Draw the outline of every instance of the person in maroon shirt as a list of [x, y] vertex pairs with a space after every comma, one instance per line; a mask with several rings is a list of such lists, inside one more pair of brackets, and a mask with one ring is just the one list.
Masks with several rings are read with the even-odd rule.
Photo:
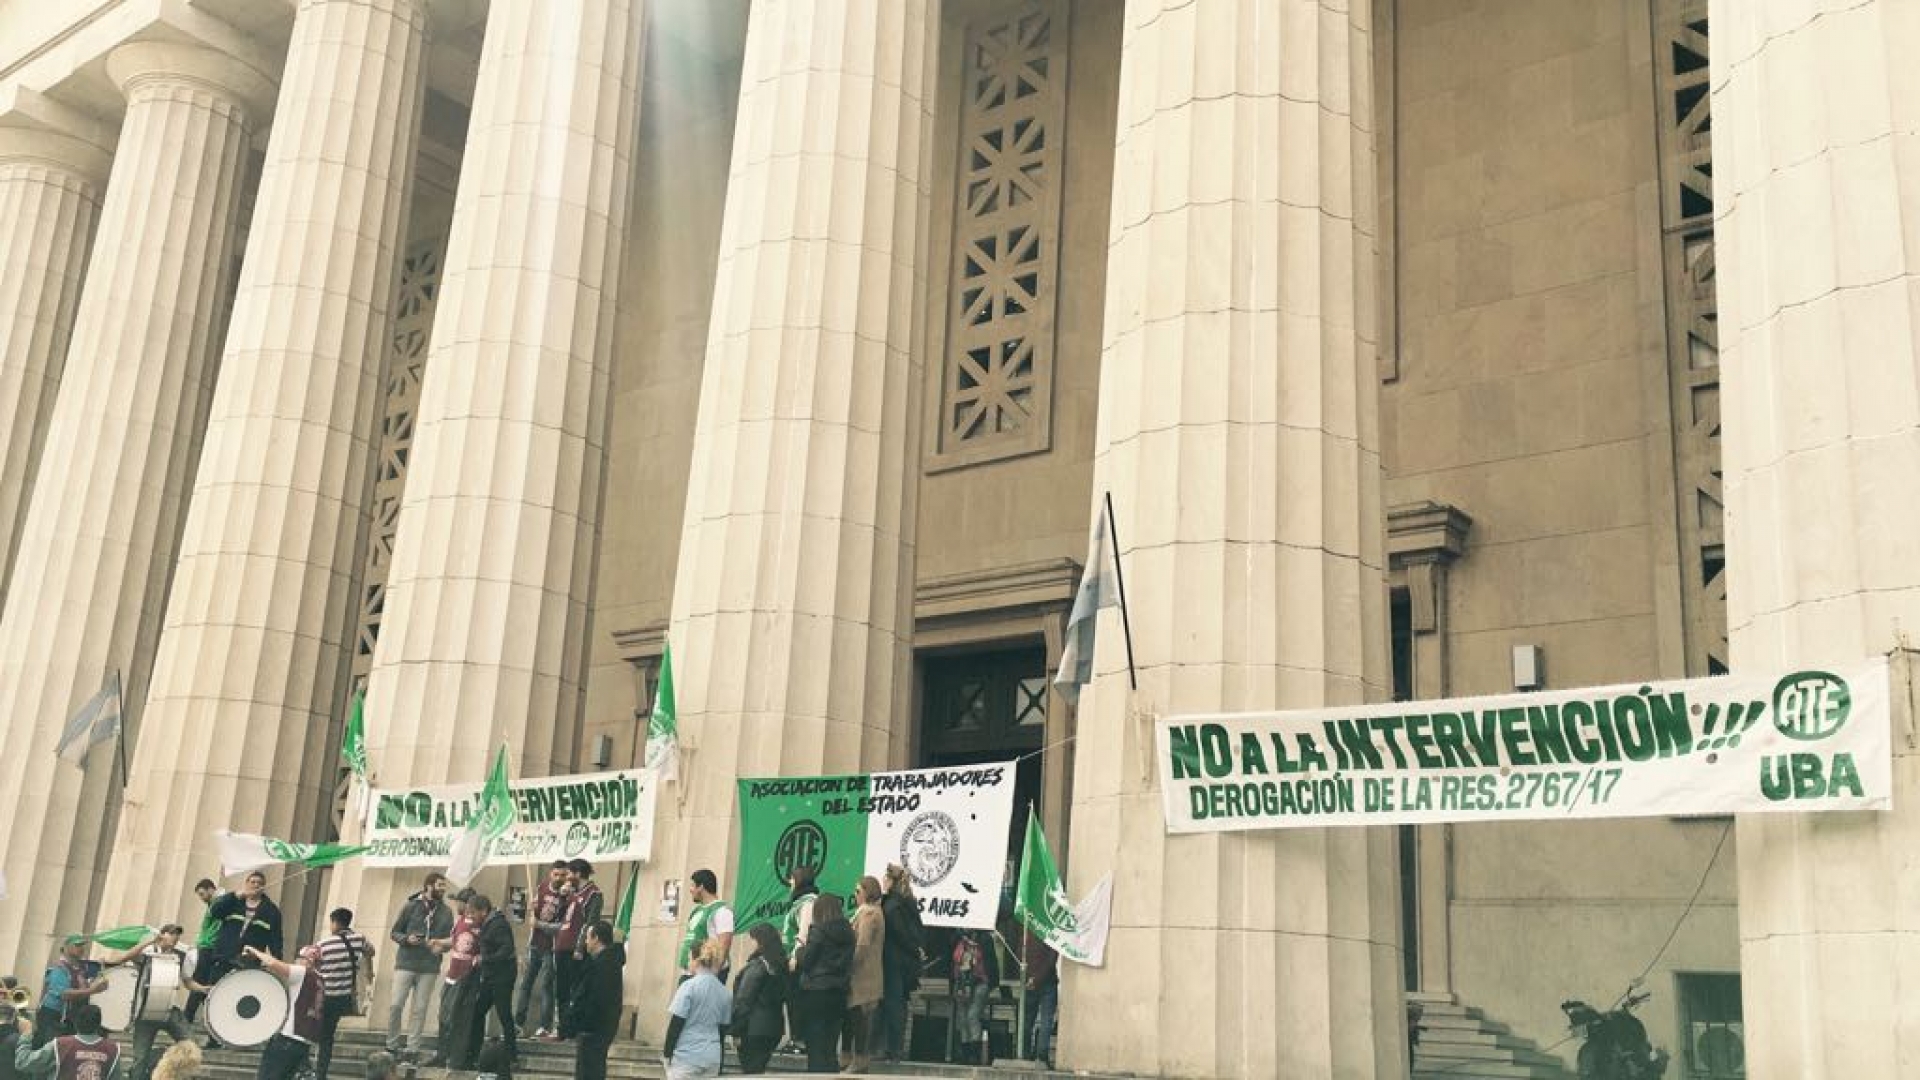
[[563, 920], [555, 934], [553, 951], [559, 1012], [559, 1031], [548, 1040], [573, 1038], [574, 1033], [570, 1018], [570, 1007], [585, 961], [585, 929], [601, 920], [603, 896], [599, 888], [592, 882], [593, 868], [585, 859], [574, 859], [567, 864], [572, 891]]
[[472, 889], [464, 888], [452, 898], [457, 916], [449, 938], [430, 942], [430, 947], [447, 955], [439, 1018], [439, 1031], [434, 1055], [427, 1063], [428, 1067], [446, 1067], [451, 1049], [464, 1043], [463, 1021], [467, 1014], [466, 997], [478, 985], [470, 978], [478, 952], [478, 923], [469, 915], [468, 902], [476, 895]]
[[[546, 879], [538, 886], [532, 905], [531, 917], [532, 927], [525, 978], [520, 982], [515, 1007], [515, 1023], [522, 1033], [541, 1038], [551, 1033], [556, 1024], [553, 938], [564, 916], [568, 894], [563, 891], [568, 878], [567, 862], [557, 859], [550, 865]], [[534, 1031], [527, 1032], [529, 1006], [535, 1001], [536, 986], [538, 994]]]

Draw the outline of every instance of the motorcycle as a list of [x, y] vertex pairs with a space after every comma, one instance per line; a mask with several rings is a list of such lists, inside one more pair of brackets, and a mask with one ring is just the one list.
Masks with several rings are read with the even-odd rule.
[[1615, 1009], [1604, 1013], [1579, 1000], [1564, 1001], [1561, 1006], [1576, 1034], [1584, 1040], [1577, 1059], [1578, 1075], [1584, 1080], [1658, 1080], [1665, 1075], [1669, 1059], [1668, 1052], [1652, 1048], [1643, 1024], [1631, 1011], [1651, 997], [1651, 992], [1628, 995]]

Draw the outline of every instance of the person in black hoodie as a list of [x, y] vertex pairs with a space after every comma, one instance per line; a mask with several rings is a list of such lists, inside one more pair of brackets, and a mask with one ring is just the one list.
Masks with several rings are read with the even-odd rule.
[[824, 893], [815, 900], [807, 932], [796, 959], [809, 1073], [838, 1073], [841, 1067], [836, 1048], [845, 1015], [854, 957], [855, 937], [840, 896]]
[[454, 1068], [465, 1068], [478, 1057], [487, 1025], [487, 1013], [493, 1013], [504, 1033], [504, 1044], [509, 1057], [517, 1057], [516, 1031], [512, 1019], [513, 992], [517, 974], [517, 950], [512, 928], [506, 916], [494, 908], [490, 897], [475, 894], [466, 904], [469, 919], [478, 924], [478, 959], [470, 978], [476, 980], [476, 987], [466, 998], [465, 1045], [459, 1054], [449, 1054]]
[[732, 1030], [738, 1041], [738, 1055], [743, 1072], [750, 1074], [764, 1073], [785, 1029], [783, 1007], [787, 999], [788, 966], [780, 935], [772, 924], [762, 922], [750, 928], [751, 953], [735, 975]]
[[601, 919], [588, 926], [584, 938], [586, 958], [569, 1005], [567, 1022], [577, 1038], [574, 1080], [606, 1080], [608, 1052], [617, 1033], [623, 1009], [623, 972], [625, 961], [624, 947], [615, 941], [612, 923]]

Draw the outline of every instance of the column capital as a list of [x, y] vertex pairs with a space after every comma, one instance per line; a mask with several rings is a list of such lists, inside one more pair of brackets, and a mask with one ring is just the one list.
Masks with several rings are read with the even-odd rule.
[[36, 128], [9, 124], [4, 117], [0, 117], [0, 164], [24, 161], [50, 165], [69, 172], [86, 185], [97, 189], [103, 185], [111, 166], [111, 155], [106, 149], [88, 141]]
[[277, 92], [274, 80], [243, 60], [204, 46], [160, 41], [137, 41], [120, 46], [108, 55], [107, 72], [114, 82], [130, 99], [141, 86], [180, 83], [206, 88], [230, 97], [242, 110], [250, 123], [262, 125], [272, 116]]

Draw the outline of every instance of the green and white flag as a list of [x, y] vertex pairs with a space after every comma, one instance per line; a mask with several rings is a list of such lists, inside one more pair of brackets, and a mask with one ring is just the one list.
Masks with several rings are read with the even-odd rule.
[[106, 948], [120, 951], [129, 950], [158, 935], [160, 931], [158, 927], [147, 925], [131, 925], [97, 932], [84, 936], [84, 940], [98, 944]]
[[270, 837], [216, 830], [213, 834], [221, 860], [223, 875], [231, 877], [277, 865], [299, 865], [311, 869], [329, 866], [361, 855], [370, 850], [367, 846], [323, 843], [313, 844], [294, 843]]
[[507, 747], [503, 744], [499, 750], [480, 796], [479, 806], [460, 835], [451, 845], [447, 877], [457, 887], [466, 887], [485, 866], [493, 844], [513, 827], [518, 817], [517, 808], [511, 796], [508, 774]]
[[364, 728], [364, 690], [354, 696], [344, 733], [340, 753], [340, 761], [363, 786], [370, 785]]
[[658, 783], [676, 779], [679, 753], [677, 726], [677, 715], [671, 657], [670, 642], [665, 645], [653, 712], [650, 718], [645, 755], [645, 767], [654, 773]]
[[1037, 813], [1030, 813], [1015, 898], [1015, 914], [1026, 926], [1061, 956], [1089, 966], [1102, 967], [1111, 921], [1111, 872], [1076, 906], [1070, 902], [1040, 826]]
[[637, 901], [637, 886], [640, 875], [637, 865], [630, 874], [619, 905], [614, 922], [615, 927], [623, 941], [630, 937], [633, 916]]

